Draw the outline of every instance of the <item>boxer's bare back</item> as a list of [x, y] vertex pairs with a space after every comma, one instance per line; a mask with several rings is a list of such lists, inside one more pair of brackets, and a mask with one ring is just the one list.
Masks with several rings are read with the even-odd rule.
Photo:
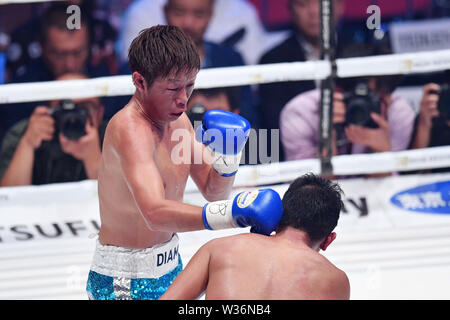
[[274, 236], [268, 237], [262, 235], [244, 234], [226, 238], [212, 242], [210, 252], [209, 280], [206, 290], [206, 299], [259, 299], [263, 300], [272, 299], [286, 299], [290, 300], [305, 299], [348, 299], [347, 290], [347, 279], [344, 273], [331, 264], [325, 257], [298, 241], [293, 241], [285, 237]]
[[301, 299], [349, 299], [349, 283], [346, 275], [323, 256], [311, 248], [302, 241], [302, 233], [295, 230], [290, 229], [278, 235], [268, 237], [256, 234], [242, 234], [213, 240], [204, 245], [193, 257], [182, 273], [177, 277], [161, 299], [195, 299], [205, 289], [207, 299], [217, 300], [240, 299], [255, 299], [259, 300], [282, 299], [292, 300]]

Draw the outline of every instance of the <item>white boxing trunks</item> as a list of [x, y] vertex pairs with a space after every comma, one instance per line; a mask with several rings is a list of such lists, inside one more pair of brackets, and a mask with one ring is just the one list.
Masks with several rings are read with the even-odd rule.
[[170, 241], [156, 245], [150, 248], [140, 249], [128, 248], [106, 245], [102, 245], [98, 240], [96, 247], [87, 283], [87, 291], [89, 299], [96, 300], [122, 300], [126, 299], [141, 300], [153, 300], [157, 299], [164, 293], [175, 278], [182, 270], [182, 263], [181, 258], [178, 252], [178, 237], [175, 233]]

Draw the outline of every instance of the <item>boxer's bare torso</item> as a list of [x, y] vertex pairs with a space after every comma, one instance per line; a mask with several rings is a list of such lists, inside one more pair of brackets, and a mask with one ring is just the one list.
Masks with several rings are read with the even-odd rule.
[[[150, 187], [151, 185], [161, 193], [165, 199], [181, 202], [190, 170], [190, 163], [174, 164], [170, 159], [172, 147], [179, 141], [171, 141], [172, 132], [179, 127], [190, 131], [188, 119], [181, 117], [170, 123], [161, 131], [148, 121], [131, 102], [113, 117], [109, 124], [105, 135], [98, 181], [99, 185], [99, 195], [101, 222], [101, 227], [99, 240], [103, 244], [137, 248], [144, 248], [170, 240], [173, 232], [150, 231], [129, 187], [127, 179], [124, 174], [121, 162], [121, 153], [134, 152], [139, 149], [146, 153], [152, 142], [154, 146], [152, 151], [154, 162], [153, 173], [159, 175], [160, 179], [154, 178], [148, 181], [142, 181]], [[126, 140], [122, 139], [123, 130], [130, 131], [126, 134], [135, 135], [135, 145], [128, 145]]]
[[[205, 199], [211, 201], [226, 199], [230, 192], [235, 177], [225, 178], [216, 173], [211, 166], [211, 154], [202, 143], [195, 140], [193, 128], [186, 114], [186, 104], [193, 89], [197, 70], [169, 75], [164, 78], [157, 78], [150, 87], [142, 87], [137, 91], [128, 104], [111, 119], [105, 133], [101, 160], [98, 177], [98, 186], [101, 224], [99, 238], [100, 244], [136, 248], [146, 248], [170, 240], [174, 232], [201, 230], [205, 228], [202, 218], [202, 207], [182, 203], [183, 195], [189, 174]], [[134, 82], [144, 83], [143, 77], [137, 74]]]
[[198, 294], [206, 289], [206, 299], [218, 300], [239, 299], [255, 299], [259, 300], [282, 299], [290, 300], [299, 299], [349, 299], [349, 283], [346, 274], [337, 268], [322, 255], [295, 238], [295, 232], [287, 236], [266, 236], [255, 234], [243, 234], [212, 240], [200, 249], [166, 292], [161, 299], [196, 299], [192, 295]]
[[208, 285], [206, 291], [206, 299], [285, 299], [347, 299], [343, 289], [346, 283], [346, 276], [323, 256], [305, 245], [301, 247], [298, 243], [283, 239], [251, 234], [246, 234], [214, 243], [211, 249], [213, 253], [210, 259], [210, 272]]

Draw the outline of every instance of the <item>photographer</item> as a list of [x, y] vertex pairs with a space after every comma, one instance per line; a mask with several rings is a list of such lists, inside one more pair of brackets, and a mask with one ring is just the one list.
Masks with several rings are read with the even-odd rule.
[[[421, 101], [419, 113], [416, 119], [414, 132], [412, 141], [411, 142], [411, 149], [415, 149], [439, 146], [443, 146], [450, 145], [450, 90], [448, 85], [439, 85], [435, 83], [428, 83], [423, 88], [423, 97]], [[448, 171], [450, 168], [445, 168], [441, 169], [435, 169], [434, 172], [441, 171]]]
[[[39, 17], [33, 30], [37, 35], [39, 41], [35, 43], [41, 53], [38, 58], [29, 60], [26, 64], [18, 63], [17, 70], [9, 79], [9, 83], [23, 83], [47, 81], [53, 81], [64, 74], [73, 73], [80, 73], [85, 74], [92, 78], [111, 75], [106, 62], [102, 60], [95, 62], [93, 49], [98, 47], [98, 40], [99, 32], [98, 25], [92, 25], [87, 15], [81, 13], [80, 20], [80, 29], [68, 29], [67, 24], [68, 15], [66, 11], [68, 5], [64, 3], [54, 3]], [[0, 140], [2, 140], [8, 129], [23, 119], [29, 118], [35, 108], [35, 104], [27, 102], [21, 102], [4, 105], [0, 108]], [[110, 118], [116, 109], [117, 101], [113, 98], [109, 98], [110, 105], [115, 104], [107, 110], [106, 118]], [[94, 36], [94, 31], [98, 36]]]
[[[62, 102], [54, 101], [50, 103], [50, 108], [40, 105], [35, 108], [30, 118], [21, 121], [12, 127], [7, 133], [3, 141], [0, 157], [0, 186], [35, 185], [50, 183], [77, 181], [88, 179], [97, 179], [98, 165], [101, 154], [101, 144], [106, 126], [102, 121], [104, 109], [98, 98], [88, 98]], [[70, 74], [61, 77], [57, 80], [86, 79], [86, 76]]]
[[[400, 79], [395, 76], [381, 76], [377, 77], [346, 78], [337, 80], [333, 106], [333, 155], [406, 150], [408, 147], [413, 126], [415, 115], [414, 111], [406, 100], [392, 93]], [[281, 138], [287, 160], [314, 158], [318, 157], [320, 91], [316, 89], [301, 94], [292, 99], [282, 110], [280, 122]], [[354, 45], [347, 48], [348, 55], [343, 54], [344, 58], [354, 54], [360, 56], [377, 54], [377, 51], [369, 47], [365, 48]], [[348, 107], [358, 105], [357, 110], [350, 111]]]
[[423, 88], [423, 97], [421, 101], [419, 114], [416, 120], [415, 134], [414, 135], [411, 146], [412, 149], [424, 148], [438, 146], [450, 145], [450, 100], [448, 100], [449, 91], [448, 86], [441, 91], [441, 86], [434, 83], [428, 83]]

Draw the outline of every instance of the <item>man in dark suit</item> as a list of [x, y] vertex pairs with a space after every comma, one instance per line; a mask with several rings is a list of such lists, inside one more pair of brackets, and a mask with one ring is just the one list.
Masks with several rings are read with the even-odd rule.
[[[281, 43], [263, 55], [259, 63], [264, 64], [318, 60], [320, 59], [320, 8], [318, 0], [290, 0], [288, 4], [292, 19], [293, 27], [291, 35]], [[279, 129], [279, 118], [282, 109], [290, 99], [303, 92], [314, 89], [318, 85], [312, 80], [307, 81], [297, 81], [279, 82], [264, 84], [259, 86], [259, 94], [262, 128], [269, 129]], [[339, 21], [343, 6], [343, 0], [334, 0], [333, 5], [334, 21]], [[279, 159], [284, 161], [284, 157], [281, 147], [280, 152]], [[268, 150], [272, 150], [269, 145]]]

